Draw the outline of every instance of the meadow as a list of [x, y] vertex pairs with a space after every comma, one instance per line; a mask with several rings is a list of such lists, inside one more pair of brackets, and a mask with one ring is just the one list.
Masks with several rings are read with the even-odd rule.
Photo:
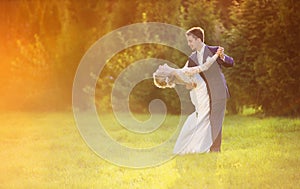
[[[300, 145], [299, 141], [300, 135], [300, 118], [262, 117], [251, 115], [227, 115], [224, 123], [222, 153], [213, 153], [178, 156], [156, 167], [137, 169], [121, 167], [104, 160], [91, 150], [81, 136], [76, 126], [73, 114], [69, 112], [41, 113], [8, 112], [0, 114], [0, 188], [96, 188], [125, 188], [170, 189], [193, 188], [300, 188]], [[108, 129], [111, 136], [121, 143], [125, 143], [130, 146], [145, 145], [163, 141], [172, 130], [172, 124], [177, 120], [177, 116], [169, 115], [168, 120], [162, 127], [159, 132], [151, 134], [153, 139], [149, 143], [149, 138], [140, 137], [138, 140], [121, 129], [112, 119], [112, 115], [105, 115], [104, 119], [111, 124]]]

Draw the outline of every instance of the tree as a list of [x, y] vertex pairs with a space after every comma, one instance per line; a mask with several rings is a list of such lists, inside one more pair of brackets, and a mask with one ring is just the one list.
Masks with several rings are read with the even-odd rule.
[[[299, 73], [299, 67], [296, 62], [300, 55], [290, 49], [295, 49], [299, 48], [299, 42], [292, 37], [293, 30], [299, 31], [299, 27], [295, 20], [299, 20], [299, 14], [292, 14], [299, 6], [298, 2], [296, 3], [290, 0], [280, 1], [270, 1], [256, 0], [254, 1], [243, 1], [235, 5], [231, 10], [231, 17], [233, 24], [229, 33], [229, 37], [228, 41], [231, 51], [236, 63], [235, 69], [230, 73], [228, 81], [233, 88], [233, 110], [241, 110], [243, 106], [251, 106], [257, 108], [262, 108], [265, 114], [270, 115], [296, 115], [299, 111], [299, 101], [296, 97], [299, 90], [297, 83], [299, 80], [295, 73]], [[294, 19], [290, 19], [292, 15]]]

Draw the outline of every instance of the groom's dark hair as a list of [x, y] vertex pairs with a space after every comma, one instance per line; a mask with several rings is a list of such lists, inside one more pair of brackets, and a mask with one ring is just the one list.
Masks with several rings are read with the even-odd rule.
[[203, 43], [204, 41], [204, 30], [200, 27], [194, 27], [190, 29], [186, 32], [187, 37], [188, 36], [192, 35], [194, 38], [200, 38]]

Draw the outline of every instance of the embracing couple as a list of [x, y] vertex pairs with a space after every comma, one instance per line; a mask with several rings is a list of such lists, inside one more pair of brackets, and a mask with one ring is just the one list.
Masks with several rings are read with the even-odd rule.
[[190, 89], [190, 95], [191, 101], [195, 107], [195, 111], [190, 115], [188, 117], [184, 124], [176, 142], [173, 152], [176, 154], [181, 154], [211, 152], [220, 152], [221, 148], [222, 132], [222, 128], [226, 106], [226, 102], [230, 95], [228, 89], [225, 78], [222, 72], [222, 67], [232, 67], [234, 64], [233, 58], [226, 55], [222, 47], [212, 46], [207, 46], [204, 42], [204, 32], [202, 28], [198, 27], [193, 27], [186, 32], [187, 41], [189, 46], [193, 51], [185, 65], [182, 69], [178, 69], [172, 68], [167, 65], [160, 66], [153, 75], [155, 85], [160, 88], [173, 87], [177, 84], [181, 84], [186, 85], [186, 89]]

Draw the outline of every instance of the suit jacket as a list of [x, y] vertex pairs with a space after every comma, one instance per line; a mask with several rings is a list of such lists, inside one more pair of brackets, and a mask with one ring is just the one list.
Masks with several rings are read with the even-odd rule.
[[[231, 67], [234, 65], [234, 61], [232, 57], [225, 55], [225, 59], [224, 61], [219, 58], [217, 60], [217, 64], [215, 63], [207, 70], [203, 72], [200, 73], [201, 77], [203, 78], [206, 83], [208, 90], [208, 91], [210, 98], [210, 102], [211, 104], [214, 100], [225, 99], [226, 99], [230, 97], [230, 95], [226, 82], [224, 75], [222, 72], [222, 66], [227, 67]], [[204, 52], [203, 55], [203, 62], [204, 64], [208, 56], [213, 56], [216, 52], [218, 48], [217, 46], [205, 46]], [[188, 67], [191, 67], [199, 65], [196, 52], [193, 52], [189, 57], [188, 63]]]

